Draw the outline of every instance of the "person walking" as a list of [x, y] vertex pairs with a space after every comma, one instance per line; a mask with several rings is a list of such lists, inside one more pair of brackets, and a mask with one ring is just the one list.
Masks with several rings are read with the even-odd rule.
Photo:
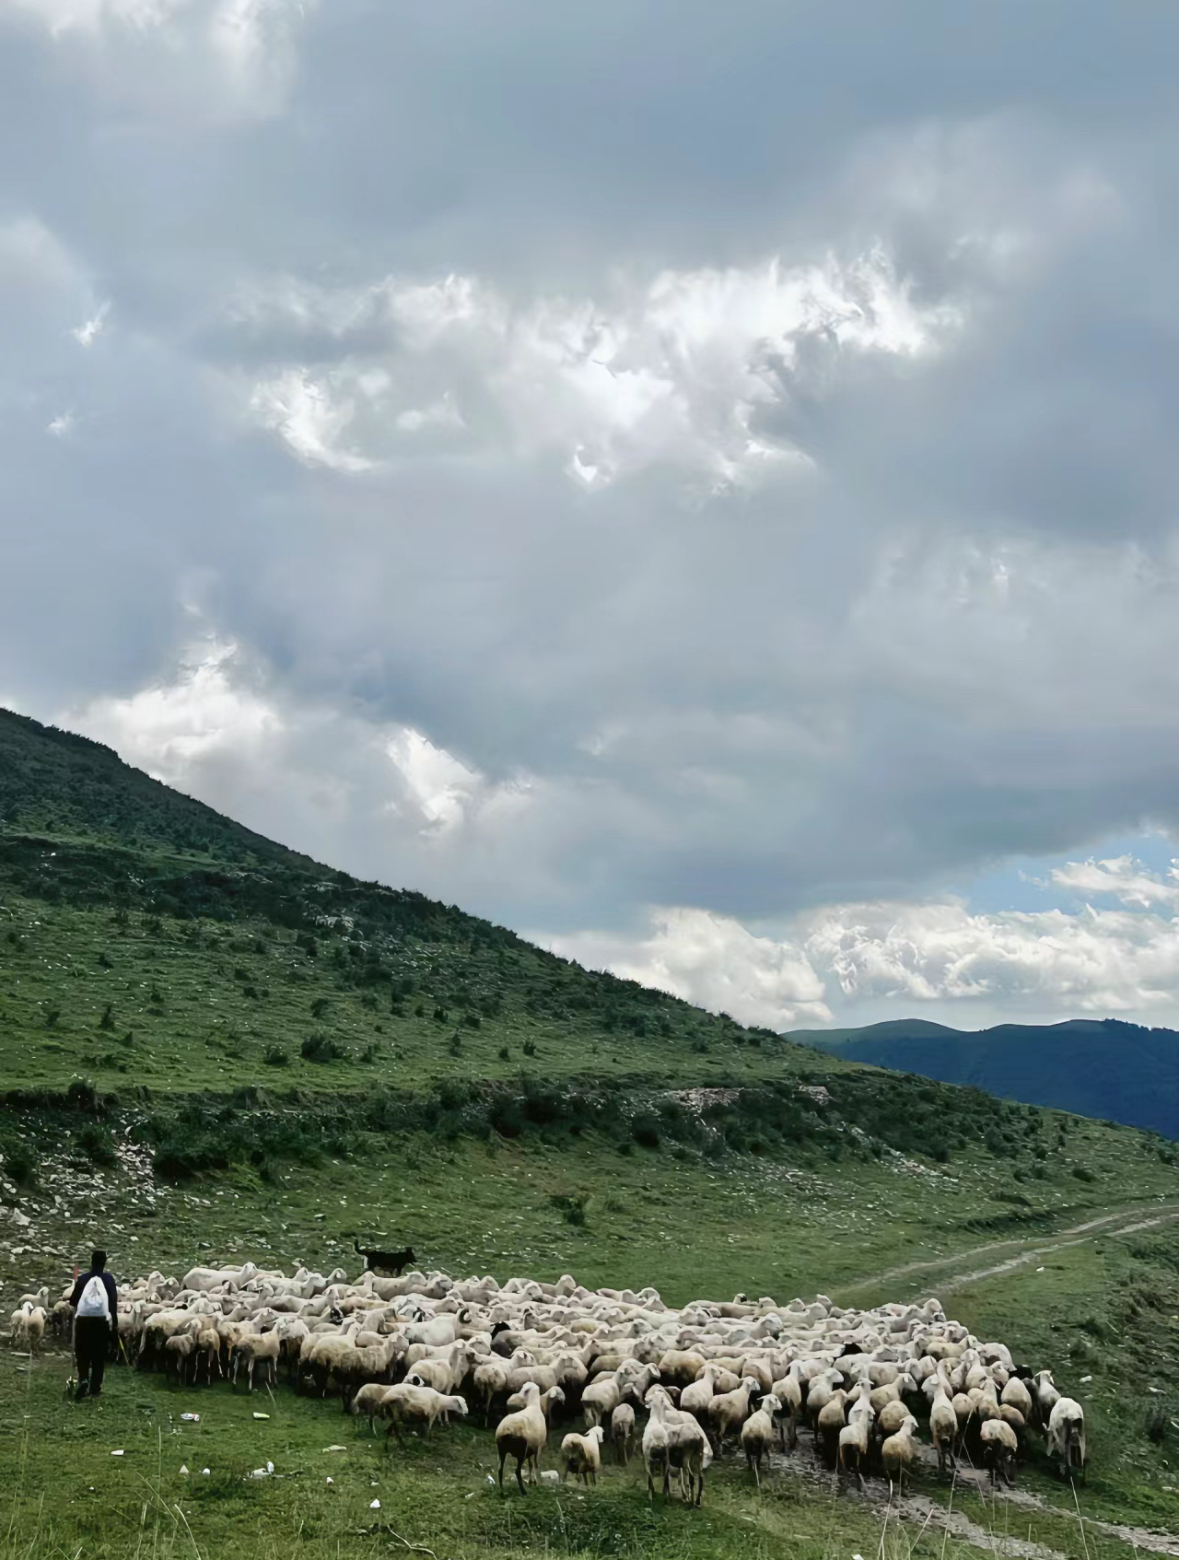
[[90, 1269], [78, 1278], [71, 1297], [71, 1304], [74, 1309], [74, 1348], [78, 1378], [76, 1400], [100, 1396], [107, 1357], [117, 1328], [117, 1290], [112, 1276], [105, 1271], [107, 1258], [103, 1250], [92, 1251]]

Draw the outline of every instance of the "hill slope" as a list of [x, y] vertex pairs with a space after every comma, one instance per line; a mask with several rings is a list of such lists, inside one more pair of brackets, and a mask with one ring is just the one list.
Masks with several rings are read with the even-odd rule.
[[920, 1020], [894, 1020], [856, 1030], [794, 1031], [786, 1037], [847, 1060], [918, 1074], [951, 1083], [971, 1085], [999, 1095], [1150, 1129], [1172, 1138], [1179, 1134], [1179, 1033], [1109, 1020], [1071, 1020], [1048, 1026], [1006, 1024], [970, 1033]]

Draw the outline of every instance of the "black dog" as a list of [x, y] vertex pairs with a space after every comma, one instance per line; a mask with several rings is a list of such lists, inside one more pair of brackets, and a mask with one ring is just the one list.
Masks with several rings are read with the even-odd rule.
[[365, 1258], [368, 1269], [375, 1272], [380, 1269], [390, 1271], [396, 1276], [401, 1276], [403, 1269], [417, 1260], [412, 1248], [408, 1247], [402, 1250], [393, 1252], [361, 1248], [354, 1239], [354, 1250]]

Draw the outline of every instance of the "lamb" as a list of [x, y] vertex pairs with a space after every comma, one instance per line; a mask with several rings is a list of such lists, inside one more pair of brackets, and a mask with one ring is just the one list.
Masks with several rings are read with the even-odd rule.
[[1074, 1472], [1083, 1479], [1085, 1473], [1086, 1449], [1083, 1408], [1076, 1401], [1066, 1397], [1059, 1397], [1052, 1407], [1048, 1423], [1046, 1450], [1050, 1459], [1059, 1458], [1062, 1477], [1072, 1479]]
[[740, 1441], [747, 1460], [747, 1468], [753, 1472], [756, 1484], [760, 1489], [760, 1466], [762, 1459], [780, 1436], [773, 1417], [781, 1408], [780, 1400], [771, 1393], [762, 1398], [757, 1410], [741, 1426]]
[[600, 1424], [592, 1428], [583, 1435], [573, 1432], [566, 1434], [561, 1443], [560, 1452], [564, 1465], [562, 1481], [570, 1474], [580, 1478], [585, 1485], [596, 1484], [601, 1462], [601, 1444], [604, 1432]]
[[1001, 1418], [987, 1420], [980, 1427], [980, 1441], [983, 1465], [988, 1469], [991, 1487], [995, 1487], [1000, 1479], [1009, 1486], [1014, 1486], [1014, 1463], [1019, 1448], [1015, 1430]]
[[917, 1459], [918, 1451], [916, 1440], [917, 1420], [910, 1414], [906, 1419], [900, 1431], [889, 1437], [882, 1443], [881, 1454], [884, 1471], [891, 1484], [896, 1480], [902, 1493], [906, 1474], [911, 1474]]
[[619, 1403], [612, 1412], [610, 1423], [610, 1437], [619, 1461], [624, 1466], [628, 1466], [636, 1435], [636, 1417], [634, 1407], [628, 1403]]
[[502, 1419], [496, 1430], [496, 1442], [499, 1455], [499, 1486], [502, 1493], [504, 1464], [508, 1454], [516, 1458], [515, 1474], [521, 1494], [527, 1494], [522, 1475], [522, 1469], [527, 1463], [535, 1476], [538, 1471], [539, 1454], [547, 1439], [547, 1425], [539, 1403], [540, 1391], [534, 1382], [529, 1382], [521, 1389], [525, 1400], [524, 1408]]

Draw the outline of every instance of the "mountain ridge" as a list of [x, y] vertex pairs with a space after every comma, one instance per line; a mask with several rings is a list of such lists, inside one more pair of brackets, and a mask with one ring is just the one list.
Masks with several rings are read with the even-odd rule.
[[923, 1020], [891, 1020], [857, 1029], [785, 1031], [785, 1037], [829, 1056], [980, 1088], [996, 1095], [1152, 1130], [1173, 1138], [1179, 1135], [1179, 1032], [1165, 1027], [1148, 1027], [1113, 1018], [1064, 1020], [1043, 1026], [1008, 1022], [976, 1030], [961, 1030]]

